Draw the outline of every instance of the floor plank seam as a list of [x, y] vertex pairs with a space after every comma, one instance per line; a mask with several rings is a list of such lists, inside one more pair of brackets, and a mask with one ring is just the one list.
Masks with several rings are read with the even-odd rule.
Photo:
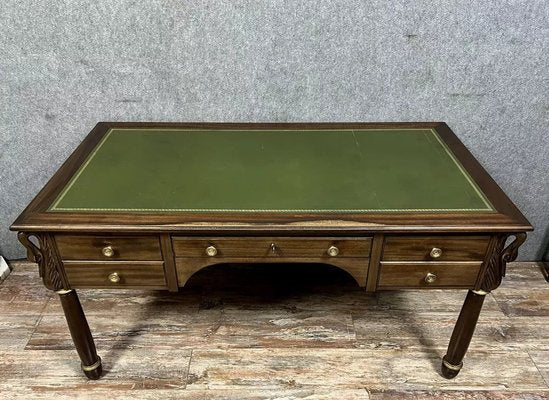
[[[349, 327], [348, 323], [346, 327], [347, 329], [347, 333], [350, 339], [349, 339], [352, 344], [356, 346], [357, 341], [356, 328], [355, 323], [355, 319], [352, 312], [348, 312], [349, 316], [351, 320], [351, 326]], [[352, 332], [349, 331], [349, 329], [352, 329]]]
[[184, 379], [185, 379], [184, 390], [188, 390], [187, 389], [189, 378], [191, 364], [193, 357], [194, 352], [192, 348], [190, 351], [189, 359], [186, 372]]
[[533, 365], [535, 366], [543, 381], [547, 387], [548, 390], [549, 388], [549, 381], [545, 378], [544, 374], [543, 374], [532, 356], [531, 357], [530, 350], [528, 349], [525, 350], [532, 361]]
[[24, 349], [25, 350], [32, 338], [38, 328], [39, 325], [42, 320], [43, 316], [43, 315], [41, 312], [38, 316], [37, 320], [35, 322], [33, 329], [28, 338], [28, 339], [25, 344]]
[[[502, 306], [500, 302], [499, 300], [498, 302], [497, 296], [493, 293], [495, 292], [490, 292], [489, 296], [491, 297], [497, 306], [498, 310], [506, 317], [509, 318], [509, 315], [507, 315]], [[498, 290], [497, 288], [496, 290]]]
[[49, 294], [48, 297], [38, 314], [38, 316], [36, 320], [33, 328], [24, 346], [23, 345], [23, 350], [28, 350], [27, 347], [31, 341], [39, 326], [42, 320], [44, 315], [44, 311], [45, 311], [48, 305], [51, 300], [51, 296]]

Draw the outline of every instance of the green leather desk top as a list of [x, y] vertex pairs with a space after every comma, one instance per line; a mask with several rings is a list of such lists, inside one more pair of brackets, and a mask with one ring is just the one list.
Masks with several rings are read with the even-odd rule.
[[494, 208], [433, 129], [246, 130], [204, 129], [174, 129], [150, 128], [134, 129], [114, 128], [109, 131], [88, 157], [50, 207], [48, 211], [121, 212], [320, 212], [493, 212]]

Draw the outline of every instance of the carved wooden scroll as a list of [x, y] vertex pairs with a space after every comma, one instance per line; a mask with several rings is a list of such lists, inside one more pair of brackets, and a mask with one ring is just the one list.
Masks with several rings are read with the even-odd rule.
[[[497, 288], [501, 283], [502, 279], [505, 275], [507, 262], [514, 261], [517, 257], [519, 247], [523, 244], [526, 239], [526, 233], [523, 232], [519, 233], [500, 235], [496, 238], [490, 256], [486, 263], [481, 279], [479, 287], [482, 290], [488, 292]], [[506, 248], [505, 245], [507, 239], [512, 236], [516, 237]]]
[[[39, 274], [47, 288], [55, 291], [69, 288], [64, 275], [61, 262], [58, 256], [53, 235], [49, 234], [40, 234], [24, 232], [18, 232], [18, 240], [24, 245], [27, 250], [27, 257], [29, 261], [36, 262], [39, 267]], [[36, 246], [29, 238], [34, 236], [37, 239], [39, 246]]]

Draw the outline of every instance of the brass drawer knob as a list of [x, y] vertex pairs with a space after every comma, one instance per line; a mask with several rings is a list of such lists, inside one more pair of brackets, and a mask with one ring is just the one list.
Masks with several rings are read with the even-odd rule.
[[425, 278], [425, 282], [430, 284], [435, 282], [437, 278], [436, 274], [430, 272], [426, 274]]
[[121, 279], [121, 278], [117, 272], [112, 272], [114, 273], [109, 274], [108, 278], [110, 282], [115, 283], [119, 283]]
[[208, 246], [206, 249], [206, 254], [211, 257], [216, 256], [218, 251], [217, 251], [216, 247], [212, 245], [213, 246]]
[[114, 248], [113, 250], [112, 246], [104, 246], [102, 250], [102, 254], [106, 257], [112, 257], [114, 254]]
[[433, 258], [440, 258], [442, 255], [442, 249], [438, 248], [434, 247], [436, 248], [432, 248], [430, 252], [430, 257]]
[[328, 255], [332, 257], [334, 257], [338, 255], [339, 253], [339, 249], [335, 246], [330, 246], [327, 251]]

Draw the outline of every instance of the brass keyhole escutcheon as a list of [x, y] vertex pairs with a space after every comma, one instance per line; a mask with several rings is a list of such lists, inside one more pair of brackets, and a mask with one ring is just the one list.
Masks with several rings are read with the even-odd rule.
[[108, 277], [109, 281], [113, 283], [119, 283], [121, 279], [121, 278], [117, 272], [112, 272]]
[[275, 243], [271, 243], [270, 247], [271, 251], [273, 254], [277, 252], [277, 247]]
[[102, 254], [106, 257], [112, 257], [114, 254], [114, 250], [111, 245], [103, 247], [102, 252]]
[[432, 248], [430, 252], [430, 257], [433, 258], [440, 258], [442, 255], [442, 249], [438, 248], [434, 247], [436, 248]]
[[218, 252], [215, 246], [211, 245], [206, 248], [206, 254], [211, 257], [216, 256]]
[[425, 278], [425, 282], [430, 284], [435, 282], [437, 278], [436, 274], [430, 272], [426, 274]]

